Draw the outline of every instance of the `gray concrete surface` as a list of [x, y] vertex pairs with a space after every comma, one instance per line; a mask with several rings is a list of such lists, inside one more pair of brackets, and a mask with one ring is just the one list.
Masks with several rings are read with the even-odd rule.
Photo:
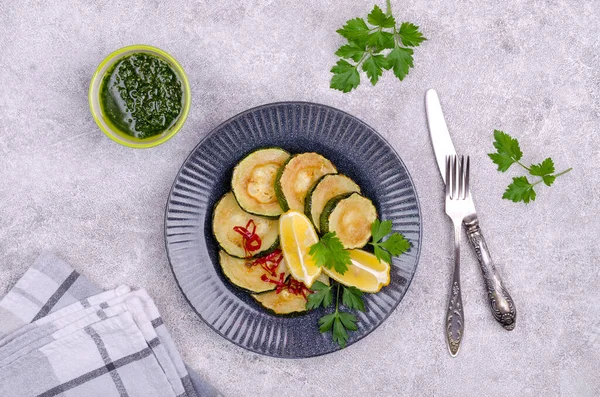
[[[357, 91], [346, 95], [327, 88], [335, 50], [343, 41], [334, 31], [350, 18], [367, 14], [374, 2], [322, 1], [98, 1], [1, 1], [0, 10], [0, 295], [9, 289], [42, 249], [54, 250], [104, 288], [125, 282], [147, 288], [156, 300], [187, 363], [227, 396], [364, 396], [369, 395], [536, 396], [540, 395], [591, 396], [600, 394], [600, 352], [599, 259], [600, 87], [600, 3], [596, 1], [526, 0], [501, 3], [493, 0], [393, 2], [397, 17], [419, 24], [429, 40], [415, 52], [415, 67], [403, 83], [386, 74], [375, 88], [364, 82]], [[165, 199], [179, 166], [196, 143], [220, 122], [249, 107], [281, 100], [305, 100], [329, 104], [356, 115], [382, 133], [398, 151], [414, 177], [423, 209], [424, 246], [417, 275], [403, 302], [384, 325], [358, 344], [335, 354], [304, 360], [278, 360], [243, 351], [214, 333], [195, 316], [176, 287], [166, 259], [162, 230]], [[174, 139], [155, 149], [136, 151], [111, 142], [94, 124], [87, 105], [88, 81], [99, 62], [111, 51], [134, 42], [156, 45], [176, 56], [189, 74], [194, 100], [186, 126]], [[443, 211], [442, 188], [429, 140], [423, 101], [426, 88], [438, 89], [457, 149], [473, 156], [473, 190], [490, 248], [520, 311], [516, 330], [509, 334], [492, 320], [486, 302], [479, 269], [472, 251], [465, 251], [462, 275], [466, 316], [466, 336], [459, 357], [452, 360], [444, 345], [442, 325], [451, 265], [451, 226]], [[500, 198], [516, 169], [500, 175], [485, 154], [492, 150], [492, 129], [501, 129], [520, 138], [526, 162], [540, 161], [551, 154], [559, 170], [572, 166], [574, 172], [558, 179], [552, 188], [541, 187], [533, 205], [514, 204]]]

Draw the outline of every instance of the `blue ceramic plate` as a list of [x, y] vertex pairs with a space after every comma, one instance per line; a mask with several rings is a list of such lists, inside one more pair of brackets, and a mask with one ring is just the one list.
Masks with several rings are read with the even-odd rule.
[[393, 261], [390, 284], [376, 294], [365, 294], [366, 313], [358, 312], [358, 331], [350, 333], [349, 346], [369, 334], [387, 318], [403, 298], [415, 273], [421, 247], [421, 220], [419, 204], [413, 182], [404, 164], [390, 145], [375, 131], [363, 122], [345, 112], [323, 105], [301, 102], [286, 102], [265, 105], [244, 112], [219, 125], [193, 150], [180, 169], [170, 193], [166, 209], [165, 228], [166, 248], [173, 271], [181, 290], [198, 315], [212, 328], [226, 339], [248, 350], [275, 357], [296, 358], [316, 356], [339, 350], [329, 334], [321, 334], [318, 329], [317, 320], [332, 309], [320, 309], [293, 317], [281, 317], [268, 313], [247, 293], [237, 288], [225, 279], [218, 262], [218, 247], [210, 229], [214, 203], [229, 189], [232, 169], [239, 160], [254, 149], [267, 146], [280, 146], [291, 153], [318, 152], [332, 161], [340, 172], [347, 175], [359, 184], [364, 194], [374, 202], [381, 218], [393, 220], [394, 230], [402, 233], [412, 244], [410, 251]]

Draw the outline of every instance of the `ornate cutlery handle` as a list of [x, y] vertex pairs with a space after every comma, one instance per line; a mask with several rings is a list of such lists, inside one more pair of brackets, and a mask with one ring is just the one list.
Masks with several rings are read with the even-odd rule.
[[483, 236], [477, 218], [470, 220], [465, 218], [464, 222], [469, 240], [474, 248], [479, 261], [487, 291], [491, 310], [494, 317], [506, 330], [513, 330], [516, 324], [516, 318], [517, 314], [515, 305], [510, 295], [504, 286], [494, 264]]
[[446, 337], [449, 350], [451, 355], [455, 357], [458, 353], [464, 333], [464, 317], [460, 279], [460, 240], [461, 226], [459, 220], [455, 226], [455, 261], [448, 305], [446, 315]]

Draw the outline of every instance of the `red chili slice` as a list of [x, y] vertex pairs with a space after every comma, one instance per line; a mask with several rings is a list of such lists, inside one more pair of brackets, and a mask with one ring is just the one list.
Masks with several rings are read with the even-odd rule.
[[279, 279], [274, 280], [269, 278], [266, 274], [261, 275], [261, 280], [265, 282], [268, 282], [276, 284], [276, 293], [279, 293], [283, 289], [286, 284], [286, 283], [285, 279], [284, 281], [285, 273], [280, 273]]
[[313, 293], [313, 291], [308, 288], [301, 282], [290, 278], [288, 281], [288, 291], [293, 294], [298, 295], [302, 295], [306, 300], [307, 298], [307, 293]]
[[302, 295], [307, 300], [307, 294], [315, 292], [308, 288], [301, 282], [291, 278], [284, 280], [285, 273], [280, 273], [279, 278], [274, 280], [270, 278], [264, 273], [261, 277], [261, 281], [273, 283], [277, 285], [275, 290], [277, 294], [286, 289], [292, 294], [297, 295]]
[[276, 271], [283, 258], [282, 250], [276, 249], [274, 252], [263, 257], [256, 259], [251, 265], [259, 265], [272, 276], [276, 278], [277, 274]]
[[234, 226], [233, 230], [243, 236], [243, 240], [244, 248], [246, 256], [251, 256], [250, 253], [257, 250], [261, 247], [262, 243], [260, 237], [256, 233], [256, 225], [254, 221], [250, 219], [245, 227], [241, 226]]

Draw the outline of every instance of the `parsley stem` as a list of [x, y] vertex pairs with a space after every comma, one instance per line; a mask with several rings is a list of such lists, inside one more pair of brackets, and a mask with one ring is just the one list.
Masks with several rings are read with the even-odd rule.
[[554, 177], [558, 177], [567, 173], [571, 171], [572, 169], [572, 167], [569, 168], [561, 172], [554, 175]]
[[386, 15], [388, 16], [392, 15], [391, 1], [390, 0], [386, 0]]
[[[569, 168], [559, 173], [552, 175], [553, 176], [556, 178], [569, 172], [572, 170], [572, 167]], [[543, 178], [532, 184], [532, 186], [534, 186], [542, 182], [543, 182]]]
[[357, 69], [364, 60], [368, 54], [371, 54], [372, 56], [372, 52], [368, 51], [370, 52], [365, 51], [361, 57], [361, 58], [355, 66], [355, 69]]
[[340, 285], [338, 282], [337, 286], [336, 299], [336, 313], [338, 313], [339, 301], [339, 297]]
[[524, 168], [528, 171], [529, 171], [530, 173], [531, 169], [520, 162], [515, 160], [517, 164], [518, 164]]

